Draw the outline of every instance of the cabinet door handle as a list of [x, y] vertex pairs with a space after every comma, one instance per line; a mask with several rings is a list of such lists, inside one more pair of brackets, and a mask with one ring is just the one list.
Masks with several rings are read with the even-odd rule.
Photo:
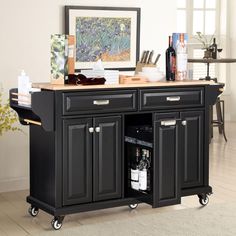
[[161, 121], [161, 125], [164, 126], [175, 126], [176, 124], [176, 120], [167, 120], [165, 121]]
[[108, 105], [109, 104], [109, 100], [94, 100], [93, 103], [95, 105]]
[[185, 119], [183, 122], [182, 120], [182, 125], [185, 126], [187, 125], [187, 121]]
[[92, 127], [89, 128], [89, 133], [93, 133], [94, 132], [94, 128]]
[[181, 97], [180, 99], [180, 96], [174, 96], [172, 97], [166, 97], [166, 100], [172, 102], [176, 101], [180, 101]]
[[98, 134], [100, 131], [100, 127], [96, 127], [95, 130]]

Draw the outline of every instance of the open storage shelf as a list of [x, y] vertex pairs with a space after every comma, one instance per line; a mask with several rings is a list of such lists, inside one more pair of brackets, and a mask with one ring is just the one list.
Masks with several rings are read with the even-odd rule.
[[[125, 116], [125, 175], [126, 185], [125, 189], [125, 193], [126, 197], [141, 197], [139, 198], [145, 197], [151, 200], [152, 196], [152, 167], [153, 159], [152, 161], [153, 155], [153, 128], [152, 124], [153, 122], [151, 113], [146, 113], [148, 114], [130, 115]], [[135, 161], [140, 167], [140, 164], [143, 157], [145, 161], [148, 159], [147, 178], [147, 190], [139, 189], [134, 189], [131, 183], [132, 179], [131, 178], [131, 170], [132, 166]], [[139, 154], [139, 158], [136, 158], [137, 149]], [[149, 158], [145, 157], [149, 152]], [[138, 163], [135, 159], [139, 159]], [[140, 184], [141, 183], [135, 183]]]

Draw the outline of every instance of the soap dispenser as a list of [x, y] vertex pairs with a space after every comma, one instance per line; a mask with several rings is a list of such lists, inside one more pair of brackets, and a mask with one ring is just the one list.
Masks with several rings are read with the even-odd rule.
[[29, 89], [30, 84], [29, 82], [29, 78], [26, 74], [24, 70], [22, 70], [21, 73], [22, 74], [18, 76], [18, 104], [21, 105], [28, 105], [30, 104], [29, 91], [30, 87]]

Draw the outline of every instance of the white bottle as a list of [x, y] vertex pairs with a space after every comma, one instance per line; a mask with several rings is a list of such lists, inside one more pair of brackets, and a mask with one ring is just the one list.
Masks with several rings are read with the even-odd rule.
[[179, 37], [180, 37], [178, 42], [177, 45], [176, 52], [177, 50], [177, 73], [176, 80], [186, 80], [187, 78], [187, 47], [186, 43], [184, 39], [184, 35], [182, 32]]
[[22, 70], [20, 76], [18, 76], [18, 103], [19, 105], [28, 106], [30, 105], [29, 86], [30, 88], [29, 78], [26, 74], [24, 70]]
[[139, 190], [139, 170], [137, 169], [131, 169], [131, 188], [137, 190]]
[[137, 169], [131, 169], [131, 180], [136, 181], [140, 180], [139, 179], [139, 170]]
[[139, 165], [138, 167], [139, 163], [139, 156], [140, 154], [139, 149], [137, 146], [136, 151], [135, 160], [133, 160], [131, 171], [131, 188], [137, 190], [139, 190]]
[[145, 167], [144, 169], [139, 171], [139, 189], [144, 191], [147, 190], [147, 170]]
[[145, 149], [143, 149], [142, 156], [142, 160], [140, 161], [139, 176], [139, 190], [145, 191], [146, 189], [147, 191], [147, 150]]

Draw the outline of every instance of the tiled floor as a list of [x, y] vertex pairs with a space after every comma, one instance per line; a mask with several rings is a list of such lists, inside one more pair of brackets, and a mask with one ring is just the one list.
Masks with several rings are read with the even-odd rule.
[[[236, 123], [228, 123], [227, 126], [226, 133], [228, 137], [228, 141], [226, 144], [223, 138], [217, 134], [219, 132], [215, 128], [215, 136], [210, 146], [210, 184], [213, 188], [214, 193], [210, 198], [210, 204], [224, 203], [236, 200]], [[0, 236], [5, 235], [16, 236], [37, 234], [44, 235], [44, 232], [48, 232], [52, 230], [50, 223], [53, 217], [41, 211], [36, 218], [30, 217], [27, 212], [29, 205], [24, 201], [29, 191], [16, 191], [18, 192], [0, 193]], [[198, 198], [195, 196], [182, 198], [182, 204], [178, 205], [155, 209], [145, 204], [141, 204], [136, 210], [132, 211], [127, 207], [114, 208], [102, 210], [71, 215], [67, 215], [63, 223], [63, 229], [84, 224], [88, 225], [93, 223], [109, 221], [117, 219], [129, 219], [139, 215], [158, 213], [196, 207], [199, 207]]]

